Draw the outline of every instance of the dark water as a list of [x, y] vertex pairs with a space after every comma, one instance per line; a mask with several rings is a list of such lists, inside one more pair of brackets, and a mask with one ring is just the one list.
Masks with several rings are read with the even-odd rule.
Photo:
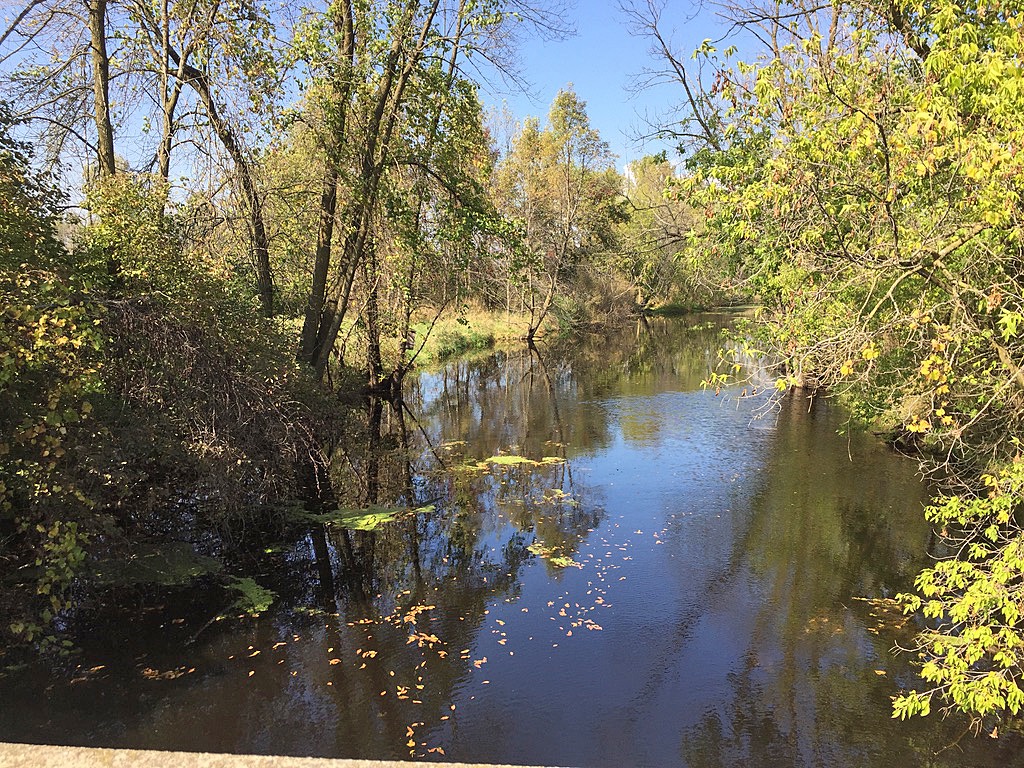
[[[724, 316], [660, 323], [590, 340], [571, 350], [513, 351], [457, 363], [410, 383], [406, 411], [373, 408], [335, 457], [333, 481], [343, 505], [433, 506], [371, 532], [324, 527], [269, 553], [257, 564], [258, 580], [279, 593], [274, 607], [260, 618], [204, 623], [221, 606], [179, 602], [129, 623], [97, 621], [69, 678], [29, 669], [0, 678], [0, 740], [148, 748], [375, 758], [421, 758], [575, 766], [1010, 766], [1020, 759], [1020, 740], [963, 737], [963, 722], [933, 719], [900, 724], [889, 717], [890, 696], [916, 683], [907, 657], [889, 653], [912, 629], [860, 597], [888, 597], [909, 587], [930, 542], [914, 465], [862, 435], [839, 435], [843, 417], [823, 404], [796, 397], [765, 413], [764, 400], [699, 388], [720, 345]], [[550, 461], [466, 470], [465, 465], [503, 453]]]

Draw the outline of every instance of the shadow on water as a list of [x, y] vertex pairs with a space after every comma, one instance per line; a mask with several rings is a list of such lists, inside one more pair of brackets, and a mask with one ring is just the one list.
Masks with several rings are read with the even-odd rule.
[[133, 618], [94, 622], [70, 676], [29, 668], [0, 679], [0, 722], [0, 739], [107, 746], [376, 758], [408, 758], [587, 766], [1012, 765], [1020, 741], [958, 739], [963, 725], [935, 720], [901, 724], [889, 719], [889, 696], [915, 682], [907, 659], [888, 652], [911, 629], [859, 597], [888, 597], [909, 586], [925, 559], [928, 531], [920, 512], [925, 496], [911, 465], [863, 435], [838, 436], [843, 418], [822, 402], [793, 398], [759, 419], [760, 399], [700, 389], [717, 356], [728, 315], [646, 323], [568, 347], [514, 350], [458, 361], [408, 382], [403, 403], [371, 401], [356, 413], [327, 465], [309, 474], [311, 520], [294, 539], [270, 547], [256, 562], [254, 577], [278, 596], [263, 616], [207, 622], [219, 606], [193, 591]]

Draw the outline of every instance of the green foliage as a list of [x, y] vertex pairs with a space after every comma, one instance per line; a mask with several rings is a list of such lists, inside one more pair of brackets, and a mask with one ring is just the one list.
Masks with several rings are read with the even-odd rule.
[[78, 272], [54, 233], [53, 195], [42, 180], [30, 173], [25, 149], [8, 139], [0, 125], [0, 318], [0, 423], [10, 426], [0, 437], [0, 536], [7, 540], [1, 555], [8, 561], [10, 574], [23, 565], [26, 583], [19, 595], [0, 600], [0, 616], [6, 614], [5, 628], [22, 641], [52, 644], [53, 638], [47, 626], [70, 605], [69, 588], [82, 561], [89, 534], [86, 519], [94, 503], [78, 470], [81, 445], [96, 428], [92, 423], [93, 397], [99, 385], [100, 352], [104, 339], [98, 327], [103, 314], [92, 296], [88, 272]]
[[[987, 487], [999, 493], [975, 499], [970, 492], [994, 465], [1012, 466], [1024, 424], [1024, 339], [1021, 335], [1024, 286], [1018, 265], [1024, 256], [1024, 156], [1014, 148], [1024, 145], [1024, 89], [1020, 63], [1024, 10], [1019, 3], [906, 2], [871, 13], [861, 7], [836, 6], [833, 31], [824, 37], [812, 15], [795, 12], [791, 26], [778, 26], [778, 44], [763, 62], [719, 70], [714, 107], [723, 131], [689, 152], [690, 175], [672, 187], [707, 218], [693, 245], [705, 265], [725, 266], [756, 290], [764, 306], [754, 339], [779, 365], [778, 386], [826, 386], [843, 395], [861, 421], [891, 425], [897, 438], [948, 466], [947, 477], [967, 490], [940, 497], [929, 513], [955, 556], [921, 574], [918, 598], [906, 598], [936, 623], [922, 635], [923, 676], [933, 688], [898, 699], [896, 715], [928, 714], [932, 697], [978, 716], [1020, 707], [1016, 579], [1020, 578], [1020, 534], [1010, 513], [1023, 499], [1015, 467]], [[711, 64], [711, 49], [696, 54]]]
[[294, 361], [290, 338], [269, 322], [255, 319], [250, 296], [237, 294], [214, 266], [183, 247], [177, 218], [164, 210], [165, 191], [147, 178], [120, 174], [90, 187], [91, 219], [76, 232], [77, 249], [69, 253], [54, 235], [55, 220], [44, 185], [27, 171], [25, 155], [0, 152], [0, 184], [3, 188], [3, 269], [0, 273], [0, 420], [13, 428], [0, 438], [0, 555], [11, 578], [0, 593], [3, 630], [20, 643], [50, 648], [57, 642], [54, 623], [74, 611], [73, 589], [82, 577], [100, 585], [117, 581], [110, 567], [86, 568], [89, 558], [134, 564], [120, 575], [120, 581], [168, 585], [196, 572], [175, 548], [192, 549], [181, 541], [150, 553], [137, 542], [152, 529], [166, 528], [188, 503], [194, 512], [192, 528], [176, 530], [180, 537], [196, 536], [243, 516], [250, 519], [295, 493], [293, 465], [314, 450], [315, 423], [308, 405], [318, 397]]
[[433, 357], [434, 361], [441, 361], [452, 358], [469, 351], [492, 348], [495, 341], [494, 336], [488, 333], [477, 331], [470, 327], [462, 326], [440, 331], [435, 339]]
[[628, 277], [635, 287], [637, 306], [647, 309], [654, 303], [713, 304], [718, 297], [710, 275], [702, 275], [689, 268], [686, 257], [687, 241], [686, 234], [698, 224], [695, 213], [684, 200], [665, 196], [666, 189], [676, 181], [675, 172], [664, 153], [629, 163], [625, 177], [626, 219], [618, 225], [620, 246], [610, 255], [613, 266]]
[[895, 699], [893, 717], [927, 715], [933, 698], [938, 697], [970, 715], [982, 717], [1006, 710], [1016, 715], [1024, 704], [1024, 696], [1019, 675], [1024, 654], [1024, 623], [1021, 612], [1024, 605], [1024, 535], [1017, 512], [1024, 493], [1024, 462], [1015, 460], [995, 474], [982, 476], [989, 493], [979, 497], [945, 496], [926, 511], [929, 520], [941, 529], [944, 537], [955, 546], [954, 553], [920, 574], [914, 583], [918, 593], [898, 596], [907, 612], [921, 611], [931, 623], [917, 638], [917, 651], [922, 661], [921, 676], [931, 687], [923, 692], [912, 691]]
[[530, 314], [530, 337], [538, 330], [557, 297], [585, 266], [596, 263], [615, 246], [615, 224], [625, 219], [621, 180], [614, 168], [608, 146], [590, 124], [585, 103], [572, 90], [563, 90], [554, 98], [544, 129], [536, 119], [525, 120], [507, 157], [502, 158], [495, 171], [493, 193], [499, 208], [519, 226], [519, 244], [504, 255], [506, 306], [511, 309], [511, 295], [514, 288], [520, 309]]
[[174, 242], [168, 227], [169, 221], [164, 214], [164, 202], [167, 196], [167, 185], [154, 177], [119, 174], [95, 180], [86, 188], [86, 206], [93, 216], [81, 232], [81, 248], [100, 269], [107, 268], [108, 276], [123, 290], [148, 290], [155, 286], [178, 293], [186, 293], [188, 280], [194, 272], [187, 260], [180, 258], [180, 245]]

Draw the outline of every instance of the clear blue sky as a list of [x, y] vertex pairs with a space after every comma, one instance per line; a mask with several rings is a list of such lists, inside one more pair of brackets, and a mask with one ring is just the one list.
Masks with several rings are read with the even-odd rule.
[[[654, 141], [641, 148], [630, 138], [638, 132], [645, 132], [644, 115], [664, 112], [682, 99], [679, 84], [662, 85], [633, 93], [630, 86], [643, 69], [660, 66], [649, 54], [650, 40], [630, 35], [625, 17], [614, 0], [577, 0], [567, 19], [578, 33], [566, 40], [553, 42], [536, 38], [527, 40], [520, 48], [521, 73], [533, 86], [534, 98], [520, 92], [485, 86], [481, 94], [487, 106], [499, 106], [504, 98], [512, 112], [519, 120], [528, 115], [543, 118], [559, 89], [571, 83], [579, 97], [586, 101], [590, 121], [618, 157], [617, 165], [621, 169], [627, 162], [668, 147]], [[671, 36], [676, 48], [688, 62], [690, 53], [706, 38], [718, 39], [725, 29], [709, 8], [698, 10], [690, 0], [668, 0], [662, 19], [664, 33]]]

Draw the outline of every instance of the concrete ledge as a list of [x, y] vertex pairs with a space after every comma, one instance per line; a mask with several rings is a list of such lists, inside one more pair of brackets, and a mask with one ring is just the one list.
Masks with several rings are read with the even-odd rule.
[[240, 755], [74, 747], [8, 743], [0, 742], [0, 768], [268, 768], [517, 768], [509, 765], [496, 766], [477, 764], [401, 761], [387, 761], [309, 758], [279, 756]]

